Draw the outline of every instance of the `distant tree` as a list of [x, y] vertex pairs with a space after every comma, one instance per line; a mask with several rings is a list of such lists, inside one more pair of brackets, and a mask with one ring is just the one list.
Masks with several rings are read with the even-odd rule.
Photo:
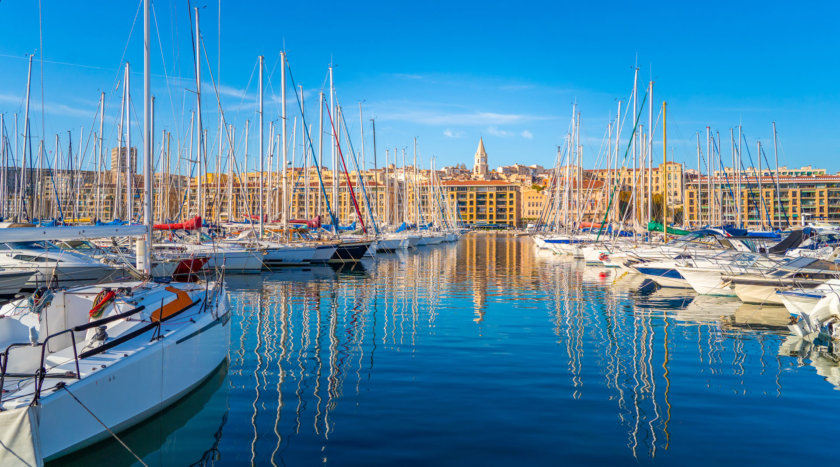
[[543, 185], [537, 184], [533, 184], [531, 187], [531, 188], [539, 193], [540, 192], [545, 188]]

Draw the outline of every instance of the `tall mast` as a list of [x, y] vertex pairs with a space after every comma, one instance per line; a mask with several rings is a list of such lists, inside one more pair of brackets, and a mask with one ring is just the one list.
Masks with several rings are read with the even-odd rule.
[[[666, 103], [664, 100], [662, 105], [663, 127], [663, 179], [662, 183], [663, 191], [663, 235], [667, 240], [668, 210], [668, 188], [667, 184], [668, 180], [667, 167], [667, 142], [666, 109]], [[652, 150], [652, 143], [650, 147]]]
[[125, 117], [126, 144], [125, 165], [126, 200], [125, 199], [126, 215], [126, 220], [130, 223], [133, 217], [133, 200], [132, 191], [133, 187], [131, 169], [131, 125], [130, 112], [131, 106], [130, 83], [130, 64], [126, 62], [125, 77], [125, 90], [126, 94]]
[[[649, 103], [649, 129], [647, 155], [648, 162], [647, 185], [647, 215], [648, 221], [652, 221], [652, 177], [653, 143], [653, 133], [654, 129], [653, 114], [653, 83], [652, 79], [649, 83], [648, 95]], [[663, 166], [663, 170], [667, 175], [667, 166]], [[663, 114], [665, 105], [663, 100]], [[667, 182], [668, 179], [666, 174], [665, 181]], [[665, 191], [668, 191], [664, 184]]]
[[777, 227], [781, 229], [781, 222], [782, 208], [780, 194], [779, 169], [778, 155], [777, 144], [777, 137], [776, 126], [775, 122], [772, 121], [774, 150], [775, 166], [776, 197], [777, 203], [777, 210], [776, 217], [778, 217], [778, 223]]
[[[324, 124], [323, 115], [325, 97], [323, 92], [319, 92], [319, 137], [318, 160], [317, 162], [319, 170], [323, 167], [323, 145], [324, 133], [323, 122]], [[316, 211], [319, 217], [322, 213], [322, 190], [318, 190], [317, 207]]]
[[[245, 212], [248, 216], [252, 213], [251, 208], [252, 205], [250, 195], [250, 187], [248, 169], [249, 141], [249, 120], [246, 120], [244, 139], [245, 139], [245, 147], [244, 162], [245, 166], [244, 173], [244, 204]], [[249, 217], [249, 226], [254, 221]]]
[[[402, 208], [403, 214], [402, 218], [403, 222], [409, 222], [408, 211], [408, 179], [407, 174], [406, 151], [405, 146], [402, 150], [402, 157], [403, 161], [402, 174], [403, 183], [402, 192], [402, 202], [403, 200]], [[419, 229], [419, 225], [415, 227]]]
[[702, 195], [701, 172], [702, 174], [701, 165], [701, 149], [700, 136], [699, 132], [696, 133], [697, 141], [697, 208], [697, 216], [698, 224], [703, 225], [702, 206]]
[[258, 209], [259, 217], [259, 236], [261, 239], [264, 234], [264, 185], [263, 181], [264, 171], [264, 140], [263, 95], [264, 91], [263, 86], [263, 76], [264, 58], [261, 54], [259, 57], [259, 75], [258, 79], [259, 93], [259, 165], [260, 169], [259, 180], [259, 205]]
[[711, 163], [712, 159], [711, 148], [711, 137], [710, 126], [707, 126], [707, 150], [706, 154], [707, 158], [707, 179], [708, 211], [708, 220], [710, 227], [713, 223], [714, 202], [712, 190], [712, 168]]
[[[340, 181], [338, 165], [338, 158], [336, 145], [338, 140], [338, 136], [334, 127], [336, 125], [331, 125], [332, 137], [331, 141], [332, 151], [332, 194], [334, 209], [338, 214], [336, 217], [336, 224], [340, 222], [341, 208], [339, 200], [339, 185]], [[333, 76], [333, 67], [329, 66], [330, 98], [330, 115], [336, 118], [335, 105], [335, 96]], [[334, 232], [338, 234], [338, 225], [334, 225]]]
[[413, 178], [414, 190], [415, 218], [415, 222], [419, 230], [420, 221], [419, 198], [419, 193], [417, 171], [417, 142], [415, 136], [413, 144]]
[[201, 69], [200, 48], [201, 40], [199, 26], [199, 7], [194, 7], [195, 17], [195, 69], [197, 105], [196, 118], [197, 123], [196, 128], [198, 170], [197, 193], [197, 207], [198, 215], [204, 216], [203, 175], [203, 160], [202, 153], [203, 143], [202, 145], [203, 132], [201, 112]]
[[[29, 171], [27, 165], [27, 153], [31, 159], [31, 145], [29, 142], [29, 113], [32, 63], [33, 55], [31, 53], [29, 59], [26, 94], [24, 120], [23, 156], [21, 166], [22, 176], [21, 189], [26, 190], [21, 192], [21, 196], [22, 200], [26, 191], [29, 191], [30, 196], [29, 203], [29, 209], [31, 209], [33, 193], [29, 187], [29, 180], [28, 182]], [[22, 216], [23, 210], [27, 208], [21, 202], [21, 208], [17, 215]]]
[[100, 122], [98, 145], [98, 156], [96, 166], [96, 183], [95, 212], [94, 216], [95, 220], [99, 220], [101, 217], [101, 193], [102, 177], [103, 155], [104, 125], [104, 109], [105, 93], [102, 91], [100, 101]]
[[[288, 230], [288, 223], [289, 215], [288, 208], [290, 204], [287, 181], [288, 180], [287, 173], [287, 115], [286, 74], [286, 56], [285, 52], [280, 52], [281, 68], [281, 136], [282, 168], [281, 172], [282, 182], [282, 210], [283, 226], [284, 230]], [[303, 106], [301, 102], [301, 111], [303, 110]]]
[[[735, 200], [734, 198], [733, 202], [735, 205], [735, 219], [733, 224], [736, 226], [739, 226], [741, 217], [740, 212], [740, 187], [736, 186]], [[733, 177], [737, 177], [735, 171], [739, 171], [735, 149], [734, 130], [733, 128], [730, 128], [731, 150], [732, 155], [733, 171]]]
[[764, 226], [764, 198], [762, 182], [763, 177], [761, 144], [759, 140], [757, 143], [758, 173], [758, 180], [759, 202], [758, 206], [760, 223], [762, 229]]
[[[371, 118], [372, 132], [373, 146], [374, 168], [374, 183], [378, 186], [377, 173], [378, 168], [377, 165], [377, 147], [376, 143], [375, 120]], [[377, 213], [377, 217], [379, 218], [378, 200], [379, 200], [377, 191], [374, 191], [374, 202], [377, 207], [375, 211]], [[386, 191], [386, 198], [387, 196], [387, 189]], [[387, 218], [386, 223], [387, 225]]]
[[143, 157], [144, 179], [144, 199], [143, 220], [146, 227], [146, 233], [143, 247], [137, 256], [138, 268], [143, 271], [146, 276], [151, 276], [152, 209], [152, 182], [153, 178], [152, 151], [152, 113], [150, 89], [150, 5], [150, 0], [144, 0], [144, 114]]
[[[632, 202], [632, 215], [634, 232], [636, 227], [637, 219], [637, 153], [636, 149], [638, 137], [636, 130], [638, 121], [637, 99], [638, 85], [638, 73], [639, 69], [637, 66], [634, 71], [634, 87], [632, 96], [633, 98], [633, 128], [634, 130], [632, 134], [633, 140], [632, 149], [632, 157], [633, 161], [632, 166], [633, 170], [632, 189], [632, 194], [631, 198]], [[635, 233], [633, 234], [634, 241], [636, 237]]]
[[390, 217], [391, 212], [390, 205], [390, 183], [388, 177], [388, 159], [389, 151], [386, 147], [385, 158], [385, 167], [383, 173], [383, 179], [385, 187], [384, 200], [384, 210], [385, 214], [384, 219], [386, 225], [390, 225]]
[[227, 218], [228, 222], [232, 222], [234, 219], [233, 213], [234, 209], [233, 198], [233, 182], [234, 172], [233, 168], [234, 162], [234, 156], [233, 149], [235, 146], [235, 129], [233, 124], [228, 125], [229, 131], [229, 137], [228, 164], [228, 185], [227, 189], [228, 193], [227, 211], [228, 215]]
[[[365, 185], [364, 176], [366, 168], [365, 163], [365, 149], [364, 130], [364, 126], [362, 108], [362, 103], [360, 100], [359, 105], [360, 131], [361, 147], [361, 166], [359, 170], [359, 182], [361, 185]], [[363, 215], [367, 215], [367, 211], [363, 210]], [[369, 223], [371, 220], [369, 218]]]
[[[742, 169], [741, 171], [742, 164], [741, 160], [742, 154], [742, 128], [740, 123], [738, 127], [739, 132], [738, 145], [737, 181], [737, 195], [738, 199], [739, 213], [741, 212], [742, 208], [742, 192], [741, 183]], [[743, 215], [739, 215], [738, 226], [741, 227], [742, 223]], [[747, 209], [747, 213], [750, 211]]]

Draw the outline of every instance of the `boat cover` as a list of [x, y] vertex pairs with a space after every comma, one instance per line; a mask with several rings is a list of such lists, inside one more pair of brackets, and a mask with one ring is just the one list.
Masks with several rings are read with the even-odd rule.
[[41, 451], [38, 420], [40, 407], [36, 406], [26, 406], [15, 409], [0, 412], [0, 465], [8, 465], [43, 466], [44, 462], [41, 456]]

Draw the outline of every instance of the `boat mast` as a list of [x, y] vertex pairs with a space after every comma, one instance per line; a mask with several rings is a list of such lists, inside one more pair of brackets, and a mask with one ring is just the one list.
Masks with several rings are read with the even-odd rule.
[[415, 222], [419, 230], [420, 222], [419, 193], [417, 170], [417, 142], [415, 136], [413, 143], [413, 182], [414, 186], [413, 193], [414, 191], [415, 217]]
[[198, 216], [204, 216], [203, 175], [202, 139], [203, 135], [201, 107], [201, 71], [200, 46], [201, 40], [199, 26], [199, 7], [194, 7], [195, 17], [195, 69], [197, 106], [196, 115], [196, 130], [197, 146], [196, 150], [198, 167], [197, 194], [197, 199], [196, 206]]
[[[319, 92], [319, 140], [318, 159], [317, 163], [319, 170], [323, 167], [323, 143], [324, 131], [323, 124], [324, 122], [323, 117], [323, 113], [325, 102], [325, 97], [323, 92]], [[316, 211], [318, 216], [320, 217], [322, 213], [322, 190], [317, 190], [318, 194]]]
[[764, 198], [762, 182], [763, 175], [762, 160], [762, 155], [761, 144], [759, 140], [757, 143], [758, 173], [758, 180], [759, 202], [758, 206], [760, 223], [762, 229], [764, 226]]
[[[341, 210], [339, 199], [339, 187], [340, 181], [338, 163], [337, 145], [338, 137], [336, 129], [331, 126], [332, 146], [332, 194], [334, 209], [338, 214], [335, 224], [333, 227], [336, 234], [338, 234], [338, 224], [340, 220]], [[334, 83], [333, 76], [333, 68], [331, 64], [329, 68], [330, 115], [336, 116]]]
[[[366, 167], [365, 164], [365, 148], [364, 129], [364, 125], [362, 107], [362, 103], [360, 100], [359, 105], [360, 131], [361, 147], [361, 167], [359, 171], [359, 176], [361, 185], [365, 185], [364, 176]], [[367, 215], [367, 211], [363, 210], [363, 215]], [[371, 218], [367, 221], [370, 222]], [[349, 134], [348, 139], [349, 141]]]
[[389, 151], [386, 147], [385, 158], [385, 167], [383, 173], [383, 178], [385, 191], [384, 196], [384, 210], [385, 214], [384, 219], [386, 226], [390, 224], [391, 211], [390, 206], [390, 183], [388, 177], [388, 159]]
[[104, 126], [104, 109], [105, 93], [102, 91], [100, 101], [100, 123], [98, 143], [98, 153], [96, 175], [96, 183], [95, 206], [94, 221], [101, 219], [101, 196], [102, 176], [103, 154]]
[[[742, 132], [742, 127], [739, 123], [738, 130], [739, 130], [738, 149], [738, 156], [737, 177], [738, 199], [739, 209], [740, 213], [743, 207], [742, 202], [742, 190], [741, 186], [742, 180], [741, 181], [742, 175]], [[740, 228], [742, 225], [743, 214], [739, 217], [738, 224]], [[747, 209], [747, 213], [750, 211]]]
[[[282, 180], [282, 208], [283, 228], [285, 232], [288, 229], [289, 209], [290, 200], [288, 192], [287, 161], [287, 115], [286, 74], [286, 56], [285, 52], [280, 52], [281, 80], [281, 136], [282, 166], [281, 174]], [[301, 110], [303, 110], [303, 105], [301, 102]]]
[[126, 198], [125, 202], [126, 213], [126, 219], [130, 225], [133, 215], [133, 208], [132, 189], [133, 187], [131, 169], [131, 124], [130, 111], [131, 107], [130, 92], [130, 64], [126, 62], [125, 79], [126, 105], [125, 106], [125, 123], [126, 139], [125, 168]]
[[[647, 185], [647, 215], [648, 221], [653, 220], [652, 215], [652, 177], [653, 143], [653, 131], [654, 127], [653, 116], [653, 83], [652, 79], [649, 83], [648, 95], [649, 103], [649, 127], [647, 155], [648, 162]], [[663, 172], [666, 174], [664, 180], [667, 184], [667, 166], [663, 165]], [[667, 192], [667, 186], [663, 184], [663, 190]], [[663, 101], [663, 114], [665, 105]]]
[[[730, 128], [731, 150], [732, 154], [733, 170], [733, 177], [737, 177], [735, 171], [739, 171], [735, 149], [734, 130], [733, 128]], [[736, 195], [733, 201], [735, 204], [735, 212], [736, 218], [733, 224], [739, 227], [741, 215], [740, 214], [740, 186], [736, 186]]]
[[636, 239], [635, 231], [637, 222], [637, 150], [636, 150], [638, 135], [636, 131], [638, 122], [637, 94], [638, 90], [638, 76], [639, 68], [635, 66], [634, 73], [634, 85], [632, 97], [633, 99], [633, 128], [634, 130], [632, 134], [633, 140], [632, 149], [632, 171], [633, 175], [632, 184], [632, 194], [631, 198], [632, 202], [632, 214], [634, 234], [633, 238]]
[[[372, 126], [373, 151], [374, 163], [374, 183], [378, 186], [377, 173], [378, 168], [377, 165], [377, 149], [376, 142], [375, 121], [374, 119], [370, 119]], [[379, 219], [379, 214], [380, 210], [378, 208], [379, 202], [378, 204], [379, 197], [377, 191], [375, 191], [374, 200], [375, 206], [377, 206], [376, 212]], [[386, 198], [387, 196], [387, 190], [386, 192]], [[386, 220], [386, 226], [387, 224], [387, 218]]]
[[779, 169], [776, 126], [775, 121], [772, 122], [773, 134], [774, 149], [775, 167], [776, 197], [777, 203], [777, 210], [776, 217], [778, 217], [778, 223], [777, 228], [781, 228], [781, 218], [782, 210], [780, 194]]
[[147, 276], [151, 276], [152, 209], [152, 182], [153, 178], [152, 151], [152, 112], [150, 90], [150, 0], [144, 0], [144, 115], [143, 156], [144, 178], [144, 201], [143, 220], [146, 227], [146, 234], [144, 239], [138, 241], [138, 247], [142, 244], [142, 248], [138, 248], [137, 257], [138, 267]]
[[698, 226], [703, 224], [702, 207], [702, 189], [701, 172], [701, 149], [699, 132], [696, 133], [697, 145], [697, 214]]
[[667, 167], [667, 148], [666, 103], [664, 100], [662, 105], [663, 127], [663, 179], [662, 183], [663, 191], [663, 238], [667, 240], [668, 212], [668, 188], [667, 184], [668, 180]]
[[714, 207], [714, 202], [712, 190], [712, 168], [711, 163], [712, 159], [711, 148], [711, 137], [710, 126], [706, 126], [707, 134], [707, 150], [706, 154], [707, 158], [707, 184], [708, 206], [708, 222], [710, 226], [714, 223], [713, 217]]
[[[23, 156], [21, 165], [22, 169], [22, 177], [21, 188], [23, 192], [20, 199], [24, 199], [24, 193], [28, 191], [30, 195], [29, 204], [31, 210], [33, 194], [29, 187], [27, 160], [27, 153], [31, 159], [31, 145], [29, 142], [29, 114], [32, 64], [33, 54], [30, 54], [29, 59], [27, 82], [25, 105], [24, 120]], [[22, 217], [23, 212], [27, 207], [21, 202], [21, 208], [17, 214]]]
[[264, 234], [264, 149], [264, 124], [263, 105], [264, 101], [263, 77], [264, 58], [261, 54], [259, 57], [259, 73], [258, 77], [259, 95], [259, 163], [260, 170], [259, 179], [259, 205], [258, 209], [259, 221], [259, 238], [262, 238]]

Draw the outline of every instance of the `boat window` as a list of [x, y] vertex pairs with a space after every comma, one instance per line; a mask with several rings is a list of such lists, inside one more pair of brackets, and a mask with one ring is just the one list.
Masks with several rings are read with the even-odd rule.
[[12, 259], [29, 262], [60, 262], [60, 261], [46, 257], [21, 254], [13, 255]]

